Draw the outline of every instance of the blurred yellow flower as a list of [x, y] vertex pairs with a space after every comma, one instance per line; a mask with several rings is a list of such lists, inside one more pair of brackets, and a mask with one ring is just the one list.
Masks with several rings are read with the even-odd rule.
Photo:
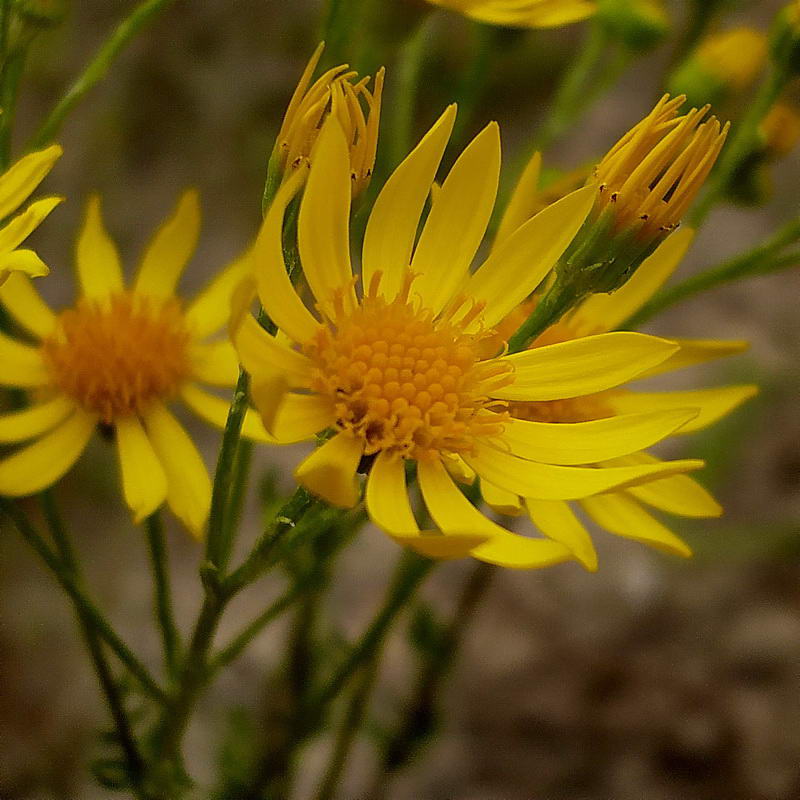
[[591, 0], [428, 0], [430, 3], [459, 12], [477, 21], [495, 25], [515, 27], [541, 28], [556, 27], [585, 19], [593, 15], [597, 9], [596, 3]]
[[357, 81], [357, 73], [348, 69], [348, 65], [340, 65], [327, 71], [312, 83], [312, 78], [323, 51], [324, 43], [319, 45], [309, 61], [291, 99], [278, 135], [273, 155], [283, 173], [284, 179], [310, 159], [314, 144], [326, 118], [331, 115], [336, 118], [347, 135], [353, 196], [360, 194], [368, 185], [374, 168], [377, 146], [384, 75], [383, 67], [376, 74], [372, 91], [368, 89], [369, 75]]
[[[650, 414], [669, 411], [679, 414], [692, 407], [697, 414], [672, 432], [678, 434], [694, 433], [716, 422], [758, 392], [752, 384], [708, 389], [672, 391], [635, 391], [621, 387], [558, 401], [513, 403], [508, 411], [538, 427], [542, 435], [559, 424], [588, 432], [596, 425], [611, 426], [614, 420], [645, 418]], [[672, 475], [641, 485], [622, 488], [579, 499], [575, 505], [604, 529], [684, 557], [692, 554], [688, 546], [647, 510], [646, 506], [683, 517], [715, 517], [723, 512], [719, 505], [700, 484], [686, 475]], [[535, 349], [561, 342], [576, 342], [617, 329], [663, 285], [679, 265], [693, 238], [693, 231], [686, 229], [673, 234], [643, 263], [627, 283], [614, 293], [593, 295], [543, 333], [531, 346]], [[569, 547], [577, 558], [590, 570], [597, 569], [597, 556], [588, 533], [568, 502], [528, 498], [500, 491], [490, 484], [481, 486], [485, 501], [496, 510], [505, 513], [527, 513], [540, 531]], [[636, 376], [642, 378], [740, 352], [748, 345], [741, 341], [671, 339], [680, 348], [666, 360]], [[654, 465], [661, 462], [643, 449], [599, 461], [597, 467]], [[500, 325], [501, 334], [511, 334], [531, 310], [523, 306]]]
[[[14, 496], [32, 495], [55, 483], [78, 459], [97, 425], [114, 433], [125, 499], [138, 522], [166, 503], [196, 536], [200, 536], [209, 511], [210, 483], [206, 468], [190, 437], [167, 407], [178, 396], [197, 413], [214, 424], [224, 424], [229, 403], [200, 387], [201, 383], [225, 387], [235, 385], [238, 373], [237, 357], [229, 341], [216, 335], [227, 321], [231, 293], [250, 267], [246, 257], [234, 262], [185, 308], [175, 294], [175, 287], [196, 246], [201, 214], [195, 191], [183, 194], [173, 215], [159, 229], [147, 247], [133, 285], [126, 289], [118, 251], [102, 223], [99, 199], [91, 198], [77, 244], [77, 276], [82, 294], [73, 307], [56, 315], [44, 302], [25, 275], [13, 275], [0, 290], [0, 302], [36, 343], [32, 345], [0, 334], [1, 384], [32, 391], [34, 400], [30, 407], [0, 416], [0, 443], [28, 443], [0, 462], [0, 494]], [[245, 434], [254, 438], [269, 439], [256, 415], [245, 421]]]
[[[36, 278], [47, 275], [49, 270], [36, 253], [28, 249], [16, 249], [22, 243], [64, 198], [58, 197], [48, 197], [34, 202], [24, 211], [11, 219], [0, 230], [0, 287], [12, 272], [21, 272]], [[32, 153], [22, 158], [9, 168], [0, 178], [0, 220], [4, 220], [24, 203], [50, 171], [62, 152], [61, 146], [52, 145], [42, 150]]]
[[[698, 461], [605, 467], [577, 466], [638, 452], [694, 418], [696, 411], [657, 410], [598, 423], [589, 430], [569, 425], [545, 426], [544, 433], [510, 411], [516, 402], [562, 400], [611, 389], [668, 360], [679, 348], [674, 342], [637, 333], [613, 332], [506, 356], [493, 328], [534, 290], [568, 246], [593, 206], [596, 187], [583, 187], [548, 208], [511, 234], [473, 274], [469, 268], [485, 233], [495, 201], [500, 167], [499, 129], [492, 122], [464, 150], [445, 179], [417, 240], [419, 221], [453, 126], [455, 108], [450, 107], [384, 185], [370, 215], [364, 238], [359, 282], [351, 268], [349, 240], [350, 196], [346, 138], [335, 119], [322, 129], [299, 209], [298, 242], [304, 276], [315, 300], [314, 311], [303, 301], [287, 276], [281, 243], [285, 210], [307, 177], [300, 171], [282, 187], [267, 215], [252, 254], [259, 300], [280, 331], [273, 337], [247, 312], [233, 320], [233, 338], [242, 362], [252, 376], [253, 398], [268, 431], [282, 442], [303, 441], [329, 429], [334, 434], [301, 463], [294, 474], [301, 485], [336, 506], [350, 507], [360, 499], [357, 473], [366, 473], [366, 506], [373, 522], [401, 543], [432, 557], [472, 556], [491, 563], [520, 568], [544, 566], [571, 557], [571, 550], [561, 543], [514, 534], [488, 519], [465, 497], [454, 482], [473, 472], [502, 491], [553, 501], [576, 499], [701, 467]], [[415, 465], [422, 496], [436, 529], [420, 530], [407, 492], [406, 466]]]

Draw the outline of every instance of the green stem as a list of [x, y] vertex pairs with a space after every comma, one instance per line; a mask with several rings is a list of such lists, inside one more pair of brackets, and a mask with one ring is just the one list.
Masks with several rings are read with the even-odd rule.
[[797, 242], [800, 237], [800, 220], [793, 220], [771, 237], [750, 251], [728, 260], [717, 266], [660, 291], [622, 324], [624, 328], [636, 328], [665, 309], [698, 294], [736, 280], [766, 274], [796, 265], [800, 262], [800, 253], [794, 251], [783, 254], [778, 252], [788, 245]]
[[153, 572], [155, 593], [154, 600], [155, 613], [161, 634], [166, 672], [168, 676], [173, 676], [178, 662], [180, 646], [179, 635], [175, 624], [171, 600], [171, 592], [167, 550], [163, 525], [160, 515], [157, 512], [146, 519], [145, 526]]
[[545, 293], [536, 305], [532, 313], [508, 341], [508, 353], [514, 353], [519, 352], [527, 348], [531, 342], [551, 325], [558, 321], [571, 306], [575, 305], [579, 298], [575, 298], [575, 293], [565, 289], [558, 279]]
[[0, 107], [2, 111], [0, 118], [0, 171], [6, 170], [10, 163], [13, 128], [20, 82], [23, 74], [27, 52], [27, 44], [20, 43], [4, 60], [0, 82]]
[[50, 113], [31, 142], [30, 148], [35, 149], [51, 142], [57, 135], [66, 117], [88, 92], [104, 78], [113, 63], [130, 41], [160, 12], [175, 0], [144, 0], [126, 18], [122, 20], [101, 46], [94, 57]]
[[760, 124], [785, 87], [790, 77], [790, 72], [787, 66], [774, 63], [756, 95], [749, 104], [747, 113], [734, 129], [733, 134], [723, 151], [705, 191], [688, 220], [692, 227], [699, 228], [715, 205], [724, 194], [740, 166], [751, 153], [758, 142], [758, 130]]
[[144, 692], [154, 699], [163, 702], [166, 696], [164, 692], [152, 677], [147, 669], [124, 643], [86, 593], [80, 582], [41, 537], [22, 510], [18, 508], [14, 502], [0, 497], [0, 509], [12, 522], [24, 539], [30, 544], [54, 575], [73, 603], [139, 683]]

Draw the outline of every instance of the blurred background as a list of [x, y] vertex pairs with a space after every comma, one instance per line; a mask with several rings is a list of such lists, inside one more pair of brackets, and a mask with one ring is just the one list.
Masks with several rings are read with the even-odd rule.
[[[669, 454], [707, 458], [709, 466], [700, 476], [727, 508], [723, 519], [672, 525], [697, 550], [687, 563], [603, 533], [595, 536], [602, 566], [595, 575], [572, 563], [537, 572], [502, 572], [476, 609], [459, 660], [442, 687], [438, 737], [387, 793], [394, 800], [662, 799], [795, 800], [800, 796], [800, 377], [800, 273], [797, 269], [728, 286], [662, 314], [647, 329], [663, 335], [750, 339], [753, 348], [743, 356], [678, 374], [686, 387], [756, 381], [762, 395], [712, 430], [683, 440]], [[267, 158], [292, 89], [318, 39], [322, 4], [310, 0], [180, 0], [126, 50], [109, 76], [68, 119], [60, 139], [66, 152], [45, 187], [69, 199], [37, 232], [33, 244], [53, 270], [40, 289], [56, 305], [71, 301], [72, 251], [84, 200], [95, 189], [103, 195], [107, 222], [131, 270], [149, 236], [187, 184], [201, 188], [205, 222], [200, 248], [183, 282], [186, 297], [246, 245], [257, 228]], [[103, 798], [113, 794], [94, 785], [87, 764], [99, 754], [95, 733], [109, 724], [67, 600], [12, 531], [3, 529], [0, 549], [0, 799]], [[58, 489], [74, 528], [95, 593], [121, 632], [150, 665], [159, 666], [159, 643], [151, 618], [151, 589], [145, 541], [121, 507], [112, 450], [98, 440]], [[583, 24], [555, 31], [503, 31], [484, 68], [485, 90], [464, 135], [495, 119], [501, 123], [507, 179], [512, 175], [552, 96], [552, 88], [586, 33]], [[270, 682], [282, 651], [284, 627], [270, 627], [206, 694], [188, 735], [189, 771], [211, 783], [221, 759], [251, 759], [269, 732]], [[22, 91], [15, 154], [132, 2], [74, 1], [65, 25], [39, 37]], [[627, 68], [619, 82], [545, 157], [546, 166], [571, 169], [597, 158], [653, 105], [672, 55], [676, 36]], [[714, 212], [680, 271], [682, 278], [751, 246], [799, 211], [800, 157], [795, 151], [772, 170], [770, 199], [759, 209], [723, 206]], [[333, 585], [330, 625], [347, 636], [357, 635], [379, 604], [398, 548], [368, 527], [342, 555]], [[473, 41], [470, 25], [457, 15], [440, 12], [424, 68], [416, 137], [457, 94]], [[413, 666], [400, 633], [387, 652], [369, 722], [345, 780], [341, 798], [366, 798], [375, 779], [370, 735], [394, 718], [410, 687]], [[398, 78], [391, 70], [398, 45], [429, 7], [414, 0], [392, 0], [376, 19], [383, 45], [365, 53], [358, 30], [352, 31], [353, 60], [370, 69], [387, 63], [387, 110]], [[196, 544], [169, 520], [178, 619], [189, 626], [200, 603]], [[443, 616], [450, 611], [470, 565], [459, 562], [440, 566], [421, 594]], [[248, 590], [225, 617], [222, 640], [279, 592], [271, 578]], [[275, 469], [279, 486], [288, 490], [297, 452], [259, 449], [256, 475]], [[328, 742], [319, 739], [303, 754], [297, 798], [307, 797], [327, 756]], [[748, 23], [765, 30], [781, 2], [761, 0], [732, 9], [727, 25]], [[188, 419], [212, 463], [220, 435]], [[259, 528], [259, 503], [254, 491], [242, 537], [251, 542]], [[679, 35], [689, 2], [667, 4]], [[242, 754], [230, 753], [231, 730], [245, 740]], [[744, 95], [725, 112], [736, 115], [748, 101]]]

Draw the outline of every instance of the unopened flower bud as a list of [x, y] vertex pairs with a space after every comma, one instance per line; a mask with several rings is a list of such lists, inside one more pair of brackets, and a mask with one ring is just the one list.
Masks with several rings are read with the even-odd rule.
[[614, 39], [620, 42], [629, 50], [635, 52], [645, 52], [657, 46], [668, 34], [672, 25], [660, 0], [600, 0], [598, 8], [598, 18], [605, 26]]
[[800, 139], [800, 109], [794, 104], [786, 100], [782, 100], [774, 104], [760, 125], [759, 132], [763, 145], [764, 152], [769, 160], [776, 160], [786, 156], [794, 149]]
[[598, 10], [595, 0], [428, 0], [431, 4], [450, 9], [482, 23], [501, 26], [529, 28], [552, 28], [582, 20], [591, 16]]
[[383, 67], [376, 73], [372, 90], [368, 88], [370, 76], [359, 79], [357, 73], [348, 69], [348, 65], [341, 65], [328, 70], [312, 83], [312, 77], [322, 53], [324, 44], [320, 44], [308, 63], [289, 104], [273, 152], [270, 169], [279, 169], [284, 178], [295, 169], [309, 162], [314, 144], [326, 118], [331, 114], [336, 117], [346, 135], [349, 146], [353, 196], [359, 195], [368, 185], [373, 171], [376, 153], [384, 73]]

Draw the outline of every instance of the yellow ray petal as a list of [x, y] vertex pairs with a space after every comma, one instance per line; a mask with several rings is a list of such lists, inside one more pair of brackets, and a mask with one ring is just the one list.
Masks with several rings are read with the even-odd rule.
[[[710, 518], [719, 517], [722, 513], [723, 509], [713, 496], [698, 482], [686, 475], [675, 475], [626, 489], [626, 491], [640, 501], [660, 510], [677, 515], [693, 518]], [[622, 466], [636, 464], [648, 464], [661, 463], [659, 459], [646, 452], [642, 452], [613, 460], [608, 464]]]
[[97, 419], [78, 410], [64, 422], [35, 442], [19, 450], [0, 462], [0, 494], [10, 496], [25, 496], [37, 493], [49, 487], [61, 478], [72, 466], [83, 451], [94, 429]]
[[337, 507], [350, 508], [357, 504], [360, 492], [356, 476], [356, 471], [363, 452], [363, 441], [346, 433], [339, 433], [312, 452], [296, 469], [294, 474], [297, 481], [309, 491]]
[[693, 553], [688, 545], [662, 524], [648, 513], [633, 499], [621, 493], [612, 493], [584, 499], [580, 501], [585, 511], [598, 525], [614, 534], [639, 541], [669, 553], [689, 558]]
[[593, 294], [574, 312], [573, 318], [579, 328], [584, 327], [589, 330], [600, 331], [614, 330], [640, 308], [670, 277], [682, 260], [694, 237], [694, 231], [688, 228], [679, 230], [669, 236], [656, 250], [651, 256], [642, 263], [632, 276], [621, 288], [610, 294]]
[[498, 227], [493, 246], [496, 247], [524, 223], [534, 217], [538, 199], [538, 187], [541, 174], [542, 159], [541, 153], [536, 151], [528, 162], [515, 186]]
[[414, 284], [414, 292], [420, 295], [425, 306], [437, 312], [447, 303], [468, 272], [471, 263], [484, 236], [494, 204], [498, 187], [500, 163], [500, 147], [499, 128], [493, 121], [467, 146], [450, 171], [427, 218], [412, 260], [412, 271], [419, 275]]
[[653, 410], [683, 408], [696, 408], [700, 412], [677, 431], [681, 434], [688, 434], [707, 427], [730, 413], [743, 403], [758, 393], [758, 387], [754, 385], [739, 385], [709, 389], [647, 393], [643, 392], [618, 392], [608, 395], [607, 404], [618, 413], [624, 414], [644, 411], [646, 409]]
[[639, 333], [625, 332], [611, 332], [531, 349], [503, 357], [515, 368], [514, 383], [492, 392], [492, 396], [500, 399], [539, 401], [560, 399], [592, 394], [620, 385], [640, 375], [646, 370], [662, 362], [677, 350], [678, 346], [671, 341]]
[[682, 406], [670, 410], [628, 414], [586, 422], [570, 423], [545, 423], [514, 419], [503, 422], [504, 432], [498, 439], [514, 454], [523, 458], [544, 463], [566, 465], [590, 464], [629, 454], [651, 446], [686, 426], [697, 414], [696, 410]]
[[420, 532], [409, 501], [405, 472], [405, 461], [384, 451], [379, 453], [372, 466], [367, 481], [365, 497], [366, 508], [373, 523], [387, 533], [395, 535], [416, 535]]
[[485, 503], [496, 512], [508, 516], [519, 516], [524, 513], [522, 500], [517, 494], [513, 493], [484, 481], [481, 485], [481, 494]]
[[283, 228], [285, 209], [297, 193], [305, 180], [307, 173], [305, 169], [298, 169], [281, 187], [269, 208], [253, 249], [253, 271], [261, 304], [274, 323], [295, 341], [301, 343], [310, 340], [320, 325], [298, 295], [288, 275], [283, 253]]
[[349, 247], [349, 220], [351, 197], [351, 183], [348, 146], [342, 129], [334, 116], [330, 114], [323, 126], [312, 154], [312, 163], [298, 218], [298, 244], [304, 275], [320, 306], [328, 316], [334, 316], [333, 299], [338, 292], [344, 300], [346, 309], [356, 305]]
[[0, 301], [13, 317], [17, 323], [39, 338], [45, 338], [51, 334], [56, 324], [56, 316], [47, 304], [43, 300], [29, 278], [25, 275], [18, 273], [10, 276], [6, 283], [0, 287]]
[[250, 252], [248, 251], [226, 266], [194, 299], [187, 307], [185, 317], [188, 325], [197, 339], [208, 337], [227, 326], [231, 311], [231, 298], [239, 284], [249, 275], [251, 268]]
[[392, 539], [399, 545], [413, 550], [421, 555], [434, 559], [441, 560], [464, 558], [477, 546], [486, 541], [485, 536], [474, 534], [452, 534], [444, 535], [440, 532], [423, 532], [419, 534], [409, 535], [392, 535]]
[[533, 523], [543, 534], [567, 547], [588, 571], [595, 572], [598, 567], [598, 558], [589, 533], [575, 515], [568, 504], [562, 501], [537, 500], [530, 498], [525, 500], [525, 505]]
[[253, 376], [254, 382], [258, 382], [261, 374], [271, 375], [276, 370], [285, 374], [290, 385], [297, 387], [308, 385], [313, 365], [308, 358], [300, 352], [290, 349], [264, 330], [251, 314], [246, 314], [234, 334], [233, 340], [241, 362], [245, 369]]
[[[205, 391], [195, 384], [187, 383], [181, 388], [180, 393], [182, 398], [189, 408], [201, 418], [218, 428], [224, 428], [226, 423], [231, 400], [224, 400]], [[249, 408], [245, 415], [242, 427], [242, 435], [246, 438], [260, 442], [277, 443], [275, 437], [271, 436], [264, 428], [258, 414]]]
[[24, 441], [42, 435], [60, 423], [75, 410], [75, 403], [64, 395], [58, 395], [50, 400], [16, 411], [0, 415], [0, 443], [14, 443]]
[[11, 219], [5, 226], [0, 229], [0, 253], [8, 253], [20, 245], [65, 198], [59, 197], [48, 197], [31, 203], [24, 211]]
[[749, 348], [749, 342], [741, 340], [695, 340], [676, 338], [671, 340], [680, 348], [665, 360], [658, 364], [645, 370], [638, 377], [643, 378], [729, 356], [739, 354]]
[[697, 460], [684, 460], [637, 466], [600, 468], [550, 465], [522, 459], [483, 443], [476, 443], [474, 454], [464, 457], [468, 464], [473, 467], [481, 478], [507, 490], [525, 497], [554, 500], [571, 500], [652, 480], [660, 476], [691, 471], [702, 467], [704, 462]]
[[116, 246], [104, 226], [101, 214], [101, 205], [99, 197], [95, 195], [90, 198], [87, 204], [85, 219], [77, 243], [76, 257], [78, 278], [84, 297], [103, 298], [112, 293], [121, 292], [124, 286], [121, 264]]
[[49, 268], [34, 251], [27, 249], [17, 249], [0, 257], [0, 288], [11, 274], [17, 273], [33, 277], [43, 277], [49, 274]]
[[411, 255], [419, 224], [420, 217], [453, 127], [456, 113], [456, 105], [450, 105], [415, 148], [397, 168], [386, 182], [375, 202], [365, 231], [362, 264], [363, 286], [368, 290], [375, 272], [382, 272], [380, 287], [388, 302], [394, 299], [399, 291], [406, 271], [411, 261]]
[[239, 371], [238, 354], [229, 340], [221, 340], [208, 344], [195, 345], [191, 348], [192, 378], [216, 386], [234, 386], [237, 380]]
[[0, 334], [0, 385], [20, 387], [35, 387], [47, 385], [52, 380], [43, 360], [39, 349], [20, 343], [4, 334]]
[[115, 423], [116, 439], [124, 497], [127, 504], [133, 513], [135, 522], [139, 523], [158, 509], [167, 497], [167, 480], [164, 470], [149, 438], [138, 419], [133, 416], [119, 418]]
[[200, 232], [201, 216], [199, 197], [196, 190], [190, 189], [183, 193], [171, 217], [164, 222], [153, 237], [144, 254], [134, 286], [135, 291], [158, 297], [164, 298], [172, 296], [182, 273], [185, 267], [195, 250]]
[[200, 539], [209, 514], [212, 488], [208, 472], [201, 456], [189, 435], [171, 413], [160, 403], [155, 403], [144, 418], [147, 435], [166, 476], [167, 486], [167, 502], [171, 509], [196, 538]]
[[0, 219], [3, 219], [15, 211], [30, 195], [50, 171], [63, 152], [62, 148], [58, 145], [52, 145], [44, 149], [29, 154], [20, 159], [7, 170], [0, 178]]
[[485, 263], [466, 281], [463, 292], [468, 298], [485, 302], [486, 306], [479, 322], [488, 328], [494, 326], [520, 304], [537, 287], [566, 249], [583, 223], [593, 205], [596, 192], [595, 187], [588, 186], [570, 194], [546, 208], [515, 231], [495, 248]]
[[466, 463], [459, 455], [442, 453], [442, 462], [450, 475], [458, 482], [469, 486], [473, 485], [477, 477], [475, 471], [470, 467]]
[[[284, 392], [278, 403], [272, 410], [268, 419], [264, 419], [262, 411], [262, 420], [271, 440], [276, 443], [286, 444], [305, 441], [332, 426], [336, 420], [336, 415], [331, 403], [327, 398], [314, 395], [304, 395], [288, 392]], [[272, 386], [254, 384], [251, 389], [254, 404], [260, 412], [270, 398], [261, 398], [262, 392], [272, 390]]]

